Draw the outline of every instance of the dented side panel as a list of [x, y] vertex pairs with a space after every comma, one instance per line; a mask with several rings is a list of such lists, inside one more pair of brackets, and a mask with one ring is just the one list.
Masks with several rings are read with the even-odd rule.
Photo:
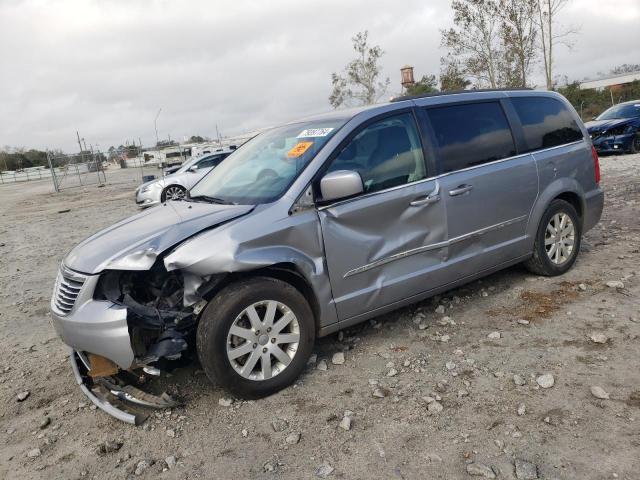
[[[444, 202], [439, 195], [438, 180], [425, 180], [399, 188], [355, 199], [321, 210], [320, 214], [331, 281], [339, 318], [343, 320], [392, 303], [430, 289], [443, 282], [443, 262], [446, 258], [447, 250], [446, 242], [447, 234]], [[437, 198], [436, 202], [411, 204], [429, 195]]]

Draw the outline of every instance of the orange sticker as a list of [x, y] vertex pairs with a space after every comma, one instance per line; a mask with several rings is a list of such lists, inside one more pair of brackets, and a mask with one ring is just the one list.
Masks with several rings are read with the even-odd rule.
[[308, 141], [306, 142], [299, 142], [288, 152], [287, 156], [290, 158], [294, 158], [298, 157], [302, 155], [312, 146], [314, 142], [310, 142]]

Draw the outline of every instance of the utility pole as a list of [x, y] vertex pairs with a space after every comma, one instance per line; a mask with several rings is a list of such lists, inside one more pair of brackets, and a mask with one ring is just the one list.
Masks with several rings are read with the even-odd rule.
[[220, 135], [217, 123], [216, 125], [216, 132], [218, 144], [220, 145], [221, 142]]
[[163, 108], [160, 108], [155, 118], [154, 123], [156, 138], [156, 146], [159, 142], [158, 132], [157, 125], [157, 121], [162, 109]]

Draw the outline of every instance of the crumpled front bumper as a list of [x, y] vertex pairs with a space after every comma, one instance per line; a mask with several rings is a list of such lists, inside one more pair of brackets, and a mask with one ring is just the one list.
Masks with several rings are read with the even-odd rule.
[[78, 351], [90, 352], [106, 358], [114, 362], [122, 369], [129, 369], [134, 362], [134, 354], [131, 344], [127, 320], [127, 309], [108, 301], [99, 301], [92, 298], [99, 275], [88, 276], [73, 307], [69, 313], [65, 314], [57, 310], [53, 297], [51, 303], [51, 315], [53, 327], [64, 343]]
[[603, 135], [592, 139], [593, 145], [598, 153], [619, 153], [630, 150], [632, 140], [636, 133], [628, 133], [630, 134], [614, 135]]

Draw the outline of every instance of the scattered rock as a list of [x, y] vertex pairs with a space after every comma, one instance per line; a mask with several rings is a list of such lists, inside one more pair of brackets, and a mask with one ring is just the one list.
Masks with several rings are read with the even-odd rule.
[[445, 312], [445, 307], [443, 305], [439, 305], [435, 310], [435, 313], [440, 314], [444, 314]]
[[586, 291], [587, 289], [587, 288], [586, 284], [582, 283], [581, 283], [578, 285], [578, 289], [581, 291]]
[[380, 398], [385, 398], [387, 394], [387, 390], [379, 387], [375, 389], [374, 388], [373, 394], [372, 392], [373, 397]]
[[285, 442], [290, 445], [293, 445], [298, 444], [301, 438], [301, 433], [299, 432], [292, 432], [285, 438]]
[[334, 468], [330, 465], [327, 463], [325, 463], [317, 467], [315, 471], [315, 475], [320, 478], [325, 478], [331, 474], [334, 470]]
[[528, 325], [531, 323], [527, 320], [523, 319], [519, 319], [518, 321], [517, 319], [517, 323], [521, 325]]
[[233, 399], [224, 397], [221, 397], [218, 402], [220, 406], [226, 407], [230, 407], [233, 403]]
[[27, 457], [30, 458], [36, 458], [40, 456], [41, 455], [41, 451], [39, 448], [35, 448], [30, 450], [27, 452]]
[[345, 415], [342, 419], [339, 424], [339, 427], [346, 431], [350, 431], [351, 427], [352, 420], [350, 416]]
[[317, 365], [317, 369], [322, 371], [326, 371], [328, 370], [328, 366], [327, 363], [325, 359], [323, 359], [319, 361]]
[[271, 423], [272, 429], [276, 432], [282, 432], [286, 430], [289, 426], [288, 422], [284, 419], [278, 418], [274, 418]]
[[39, 425], [40, 430], [41, 429], [44, 429], [48, 427], [49, 426], [51, 422], [51, 418], [47, 416], [43, 418]]
[[388, 371], [387, 376], [387, 377], [391, 377], [396, 376], [398, 372], [395, 368], [392, 368]]
[[447, 362], [445, 365], [445, 366], [447, 370], [451, 370], [455, 369], [457, 365], [453, 362]]
[[606, 286], [610, 288], [623, 289], [624, 287], [624, 283], [621, 281], [616, 281], [608, 281], [606, 282]]
[[496, 331], [495, 332], [491, 332], [491, 333], [487, 335], [487, 338], [494, 340], [495, 339], [500, 339], [501, 337], [501, 333]]
[[445, 334], [445, 335], [440, 336], [439, 339], [440, 342], [445, 343], [449, 342], [450, 338], [450, 336]]
[[481, 463], [475, 462], [467, 465], [466, 469], [468, 474], [472, 476], [479, 476], [490, 479], [495, 479], [496, 475], [490, 467]]
[[152, 462], [145, 460], [140, 460], [136, 465], [134, 472], [135, 475], [138, 476], [142, 475], [152, 464]]
[[95, 450], [96, 454], [102, 456], [112, 453], [117, 452], [122, 447], [123, 443], [118, 441], [105, 441], [97, 446]]
[[175, 468], [177, 462], [175, 456], [172, 455], [165, 458], [165, 462], [169, 470]]
[[515, 468], [516, 478], [519, 480], [534, 480], [538, 479], [537, 468], [535, 464], [519, 459], [515, 459]]
[[598, 344], [605, 344], [609, 340], [608, 336], [602, 333], [598, 332], [593, 332], [590, 336], [591, 341]]
[[514, 374], [513, 377], [514, 384], [517, 386], [524, 386], [526, 383], [526, 379], [522, 376], [518, 374]]
[[553, 387], [555, 382], [554, 376], [551, 374], [544, 374], [536, 378], [536, 380], [537, 384], [542, 388], [547, 389]]
[[526, 405], [523, 403], [518, 404], [517, 413], [520, 417], [521, 416], [525, 415], [526, 411]]
[[317, 361], [317, 354], [313, 353], [314, 354], [311, 354], [307, 362], [308, 365], [315, 365]]
[[169, 430], [166, 430], [166, 435], [171, 438], [175, 438], [176, 435], [175, 430], [171, 429], [167, 429]]
[[442, 404], [437, 401], [433, 401], [429, 403], [427, 408], [430, 413], [439, 413], [443, 411], [443, 407]]
[[30, 396], [30, 392], [28, 391], [22, 391], [24, 392], [19, 392], [16, 396], [16, 400], [19, 402], [21, 402], [25, 400]]
[[341, 365], [345, 363], [345, 357], [343, 352], [336, 352], [332, 357], [332, 363], [335, 365]]
[[591, 389], [591, 394], [595, 397], [601, 399], [610, 399], [610, 395], [602, 388], [598, 386], [591, 386], [590, 391]]

